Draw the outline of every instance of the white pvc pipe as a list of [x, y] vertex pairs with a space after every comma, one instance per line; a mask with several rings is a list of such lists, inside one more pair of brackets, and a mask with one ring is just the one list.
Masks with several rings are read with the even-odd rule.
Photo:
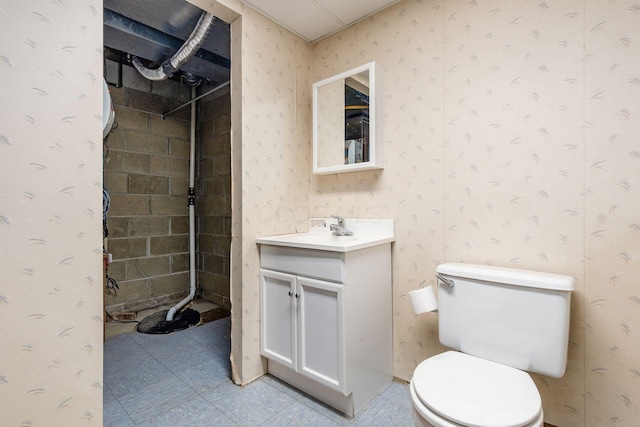
[[[189, 212], [189, 253], [190, 275], [190, 294], [168, 311], [166, 318], [167, 321], [172, 321], [176, 312], [195, 298], [196, 284], [195, 258], [196, 254], [195, 235], [195, 205], [190, 202], [188, 206]], [[189, 178], [189, 189], [195, 189], [195, 165], [196, 127], [196, 104], [194, 101], [191, 105], [190, 140]], [[191, 97], [195, 99], [196, 93], [196, 88], [192, 86], [191, 93]], [[195, 193], [191, 196], [195, 199]]]

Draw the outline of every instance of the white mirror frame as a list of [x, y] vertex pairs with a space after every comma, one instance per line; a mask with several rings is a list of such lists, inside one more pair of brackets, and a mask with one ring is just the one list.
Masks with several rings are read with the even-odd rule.
[[[382, 114], [381, 95], [382, 91], [380, 66], [373, 61], [320, 81], [313, 84], [313, 173], [318, 175], [379, 169], [383, 168], [383, 161]], [[327, 166], [319, 166], [319, 139], [318, 130], [320, 105], [318, 105], [319, 95], [319, 89], [330, 84], [341, 81], [363, 72], [368, 70], [369, 76], [369, 161], [365, 162], [346, 164], [339, 164]], [[344, 146], [344, 141], [336, 143]]]

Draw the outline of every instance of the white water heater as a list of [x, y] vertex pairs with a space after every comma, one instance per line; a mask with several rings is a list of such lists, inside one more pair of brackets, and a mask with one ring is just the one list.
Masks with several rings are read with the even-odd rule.
[[103, 78], [103, 115], [102, 113], [103, 121], [103, 139], [107, 137], [113, 125], [114, 121], [115, 115], [111, 99], [106, 81]]

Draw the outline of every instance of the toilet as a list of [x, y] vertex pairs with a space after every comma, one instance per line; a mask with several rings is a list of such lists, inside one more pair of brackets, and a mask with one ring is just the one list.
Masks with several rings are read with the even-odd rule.
[[534, 427], [543, 425], [542, 400], [535, 384], [527, 371], [553, 377], [562, 377], [566, 367], [569, 328], [570, 296], [575, 287], [574, 277], [547, 273], [460, 263], [447, 263], [437, 266], [439, 332], [440, 342], [450, 350], [424, 360], [415, 369], [410, 385], [415, 426], [436, 427]]

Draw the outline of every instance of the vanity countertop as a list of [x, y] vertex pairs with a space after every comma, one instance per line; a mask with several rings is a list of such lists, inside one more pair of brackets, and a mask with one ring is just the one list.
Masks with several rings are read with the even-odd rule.
[[381, 244], [393, 242], [395, 239], [393, 235], [367, 235], [345, 236], [335, 236], [331, 234], [299, 233], [258, 238], [257, 237], [256, 242], [261, 244], [320, 250], [339, 252], [347, 252], [362, 249]]
[[337, 236], [330, 232], [328, 225], [334, 221], [330, 218], [313, 218], [309, 220], [310, 225], [309, 232], [260, 237], [255, 239], [258, 244], [290, 247], [338, 252], [349, 252], [395, 241], [394, 224], [392, 219], [378, 219], [374, 220], [364, 219], [346, 219], [347, 228], [353, 232], [353, 236]]

